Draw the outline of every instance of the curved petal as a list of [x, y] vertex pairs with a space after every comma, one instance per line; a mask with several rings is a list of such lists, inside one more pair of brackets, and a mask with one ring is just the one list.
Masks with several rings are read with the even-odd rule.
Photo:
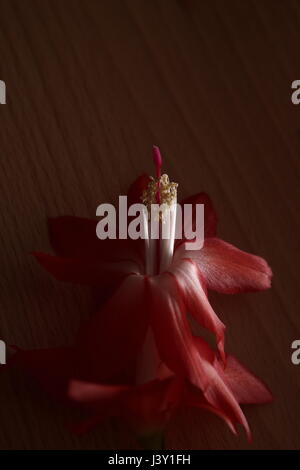
[[241, 292], [265, 290], [271, 286], [272, 271], [266, 261], [262, 258], [240, 250], [232, 245], [224, 241], [217, 238], [210, 238], [205, 240], [203, 248], [198, 251], [187, 251], [181, 246], [175, 256], [178, 257], [186, 257], [193, 258], [203, 275], [208, 288], [223, 293], [231, 294]]
[[201, 274], [196, 264], [190, 259], [182, 259], [180, 262], [174, 263], [170, 271], [176, 278], [180, 291], [181, 298], [185, 304], [187, 311], [191, 313], [199, 323], [202, 326], [215, 334], [217, 345], [221, 356], [225, 361], [224, 342], [225, 326], [219, 319], [212, 308], [205, 293], [205, 288], [202, 281]]
[[263, 382], [248, 370], [233, 356], [227, 356], [226, 365], [222, 364], [215, 357], [214, 366], [230, 389], [231, 389], [237, 401], [242, 404], [263, 404], [272, 402], [273, 398], [271, 393]]
[[149, 304], [151, 311], [151, 322], [155, 338], [162, 360], [166, 363], [167, 367], [176, 373], [179, 377], [184, 378], [201, 390], [209, 405], [224, 412], [230, 418], [232, 423], [239, 423], [243, 425], [249, 438], [250, 434], [248, 423], [234, 396], [206, 356], [206, 354], [202, 354], [195, 342], [186, 318], [186, 308], [181, 298], [180, 291], [174, 277], [167, 274], [148, 279], [148, 290]]
[[119, 416], [122, 412], [123, 395], [131, 388], [125, 386], [119, 385], [96, 384], [91, 382], [72, 380], [69, 385], [68, 390], [68, 395], [71, 401], [83, 406], [89, 411], [88, 417], [70, 426], [71, 431], [79, 435], [85, 434], [107, 419], [115, 416]]
[[135, 373], [136, 360], [144, 342], [149, 322], [148, 310], [145, 306], [145, 281], [143, 276], [137, 275], [129, 275], [122, 283], [111, 299], [107, 302], [99, 312], [93, 315], [87, 323], [80, 330], [76, 343], [76, 347], [78, 351], [78, 361], [81, 366], [81, 370], [85, 370], [86, 380], [98, 383], [124, 383], [132, 381], [132, 377]]
[[[200, 355], [208, 360], [213, 366], [223, 382], [230, 389], [238, 403], [243, 404], [264, 404], [272, 402], [273, 398], [271, 393], [264, 383], [243, 366], [236, 358], [230, 355], [226, 356], [225, 364], [219, 360], [214, 352], [202, 338], [198, 337], [194, 337], [195, 343]], [[207, 400], [203, 397], [194, 389], [188, 388], [187, 401], [191, 406], [199, 406], [210, 410], [220, 416], [229, 424], [230, 428], [234, 427], [229, 414], [223, 410], [211, 408]]]
[[[188, 405], [203, 408], [215, 414], [224, 420], [234, 434], [236, 434], [236, 423], [242, 423], [246, 431], [249, 442], [252, 439], [250, 430], [246, 421], [243, 414], [241, 417], [242, 410], [239, 407], [240, 412], [235, 412], [232, 407], [228, 405], [220, 394], [218, 398], [213, 392], [215, 400], [209, 399], [209, 394], [201, 393], [193, 386], [188, 386], [186, 390], [185, 401]], [[200, 337], [194, 337], [194, 342], [200, 356], [209, 362], [214, 369], [215, 373], [218, 377], [218, 386], [226, 388], [227, 387], [232, 394], [236, 401], [236, 403], [241, 403], [231, 387], [230, 381], [225, 379], [225, 372], [227, 365], [227, 361], [232, 356], [226, 356], [226, 365], [218, 359], [215, 353], [205, 341]]]
[[193, 208], [192, 214], [193, 220], [191, 221], [193, 225], [192, 226], [194, 231], [196, 227], [195, 222], [195, 214], [196, 216], [195, 208], [196, 204], [204, 204], [204, 233], [205, 237], [216, 237], [217, 225], [218, 219], [211, 200], [207, 193], [202, 192], [188, 197], [184, 199], [180, 202], [181, 206], [185, 204], [192, 204]]
[[232, 421], [230, 416], [228, 416], [224, 410], [215, 407], [211, 405], [205, 397], [203, 393], [196, 388], [191, 385], [190, 384], [187, 388], [185, 395], [184, 404], [191, 407], [200, 408], [208, 411], [214, 414], [225, 421], [232, 433], [236, 435], [237, 433], [236, 426]]
[[125, 261], [106, 263], [101, 263], [96, 260], [73, 258], [63, 258], [39, 252], [32, 253], [33, 254], [41, 266], [49, 272], [53, 276], [60, 281], [93, 286], [98, 286], [105, 287], [118, 284], [123, 279], [130, 274], [139, 272], [139, 267], [133, 262]]
[[183, 389], [183, 385], [181, 381], [173, 377], [162, 380], [154, 380], [133, 389], [131, 394], [128, 395], [124, 404], [127, 417], [135, 429], [142, 433], [152, 433], [164, 426], [181, 402], [181, 397]]

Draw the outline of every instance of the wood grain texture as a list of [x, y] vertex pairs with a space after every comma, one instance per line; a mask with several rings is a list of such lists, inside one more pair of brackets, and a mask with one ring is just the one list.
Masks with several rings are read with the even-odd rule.
[[[244, 436], [233, 437], [222, 422], [210, 415], [192, 410], [174, 418], [169, 427], [167, 444], [169, 448], [202, 449], [295, 449], [300, 448], [300, 369], [290, 363], [291, 342], [300, 337], [299, 294], [299, 197], [300, 107], [293, 106], [290, 99], [290, 82], [300, 78], [300, 2], [296, 0], [28, 0], [0, 0], [0, 78], [7, 84], [7, 105], [0, 105], [0, 219], [1, 223], [0, 338], [23, 347], [57, 346], [70, 342], [79, 322], [90, 313], [91, 300], [89, 291], [55, 282], [36, 265], [29, 254], [34, 249], [49, 250], [45, 217], [66, 214], [94, 216], [98, 203], [114, 200], [140, 172], [152, 170], [150, 153], [153, 142], [161, 147], [170, 176], [179, 183], [182, 197], [200, 190], [208, 191], [215, 203], [220, 217], [219, 235], [241, 248], [265, 256], [274, 270], [273, 288], [269, 292], [231, 296], [210, 296], [213, 306], [227, 326], [227, 348], [267, 382], [276, 398], [272, 405], [246, 408], [245, 412], [254, 433], [254, 442], [249, 446]], [[135, 448], [136, 442], [119, 423], [110, 423], [81, 438], [74, 437], [63, 425], [75, 416], [49, 402], [13, 374], [0, 374], [0, 449], [108, 449]]]

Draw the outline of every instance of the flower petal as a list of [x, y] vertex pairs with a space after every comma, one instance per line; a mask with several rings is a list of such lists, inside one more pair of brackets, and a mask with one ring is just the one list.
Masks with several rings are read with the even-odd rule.
[[215, 407], [211, 405], [205, 397], [203, 393], [191, 385], [187, 387], [185, 395], [184, 404], [191, 407], [200, 408], [208, 411], [214, 414], [220, 418], [223, 419], [235, 436], [237, 433], [236, 426], [232, 421], [230, 416], [228, 416], [224, 410]]
[[217, 223], [218, 219], [211, 200], [207, 193], [201, 192], [186, 198], [181, 201], [180, 203], [182, 207], [186, 204], [192, 204], [193, 208], [192, 213], [193, 220], [192, 221], [192, 229], [195, 230], [196, 226], [195, 220], [196, 212], [195, 208], [197, 204], [204, 204], [204, 233], [205, 237], [215, 237], [217, 229]]
[[201, 390], [209, 405], [218, 410], [222, 410], [230, 418], [232, 423], [239, 423], [243, 425], [249, 438], [250, 434], [248, 423], [234, 396], [206, 356], [198, 349], [190, 330], [186, 316], [186, 308], [181, 298], [180, 291], [174, 277], [167, 273], [148, 280], [149, 294], [149, 304], [151, 311], [151, 322], [158, 349], [162, 359], [170, 369], [176, 373], [179, 377], [184, 378]]
[[176, 254], [177, 259], [180, 257], [188, 257], [194, 259], [203, 275], [208, 288], [223, 293], [231, 294], [241, 292], [264, 290], [270, 287], [271, 283], [272, 272], [266, 261], [262, 258], [240, 250], [232, 245], [224, 241], [217, 238], [210, 238], [205, 240], [203, 248], [197, 251], [187, 251], [181, 246]]
[[[213, 391], [214, 401], [210, 398], [209, 394], [205, 393], [201, 394], [195, 387], [190, 385], [186, 390], [185, 400], [188, 405], [202, 408], [212, 412], [224, 420], [234, 434], [236, 434], [236, 423], [242, 423], [246, 431], [249, 442], [252, 440], [251, 433], [246, 420], [240, 408], [236, 411], [222, 398], [222, 393], [217, 397]], [[224, 366], [224, 362], [221, 362], [217, 357], [215, 353], [201, 337], [194, 337], [194, 342], [202, 359], [206, 359], [210, 363], [214, 369], [215, 373], [218, 377], [218, 387], [226, 389], [227, 387], [230, 392], [238, 404], [238, 400], [235, 394], [227, 380], [225, 380]], [[226, 362], [228, 357], [227, 355]]]
[[145, 305], [145, 281], [143, 276], [137, 275], [129, 275], [122, 283], [111, 299], [103, 306], [101, 310], [92, 316], [86, 325], [81, 328], [76, 343], [79, 354], [78, 360], [81, 365], [81, 369], [85, 370], [86, 380], [98, 383], [125, 383], [132, 380], [131, 376], [135, 374], [135, 367], [138, 354], [142, 347], [149, 324], [148, 310]]
[[133, 427], [141, 433], [152, 433], [164, 426], [179, 405], [183, 388], [182, 381], [175, 378], [170, 378], [163, 380], [154, 380], [138, 387], [133, 388], [132, 393], [127, 395], [125, 405], [125, 412]]
[[69, 383], [68, 392], [68, 396], [72, 402], [82, 406], [89, 412], [88, 417], [75, 423], [70, 427], [71, 431], [79, 435], [85, 434], [90, 431], [102, 422], [109, 418], [122, 415], [122, 410], [123, 396], [130, 387], [115, 385], [97, 384], [83, 381], [73, 380]]
[[62, 216], [48, 219], [48, 224], [50, 240], [52, 246], [54, 250], [59, 256], [67, 258], [91, 259], [93, 260], [98, 259], [101, 263], [105, 262], [127, 260], [133, 260], [137, 263], [142, 264], [142, 260], [144, 253], [144, 240], [118, 239], [109, 239], [101, 240], [97, 238], [96, 231], [97, 221], [91, 219], [69, 216]]
[[263, 404], [272, 402], [273, 398], [271, 393], [263, 382], [249, 371], [233, 356], [227, 356], [226, 365], [220, 363], [216, 358], [214, 362], [214, 366], [222, 377], [224, 381], [232, 391], [238, 402], [242, 404]]
[[212, 308], [207, 298], [201, 277], [201, 273], [196, 264], [190, 259], [182, 259], [180, 262], [174, 263], [169, 272], [175, 276], [179, 286], [181, 297], [187, 309], [203, 327], [215, 334], [217, 345], [221, 356], [225, 361], [224, 342], [225, 326], [219, 319]]
[[68, 258], [64, 258], [38, 252], [33, 253], [33, 254], [39, 263], [44, 268], [58, 280], [60, 281], [93, 286], [99, 286], [104, 287], [119, 283], [127, 276], [132, 273], [139, 273], [139, 267], [135, 262], [125, 261], [106, 263], [100, 263], [99, 261], [90, 259]]

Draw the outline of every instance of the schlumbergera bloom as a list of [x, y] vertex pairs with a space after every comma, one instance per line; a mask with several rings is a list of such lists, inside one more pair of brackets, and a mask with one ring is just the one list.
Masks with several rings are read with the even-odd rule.
[[[34, 254], [39, 263], [58, 280], [96, 287], [101, 298], [99, 310], [82, 325], [72, 346], [54, 349], [18, 350], [9, 363], [23, 369], [55, 398], [82, 406], [87, 411], [86, 419], [75, 426], [76, 431], [85, 432], [109, 416], [118, 416], [126, 419], [139, 434], [156, 433], [163, 428], [172, 414], [181, 407], [190, 406], [209, 410], [222, 418], [235, 434], [237, 424], [242, 424], [250, 440], [250, 430], [240, 405], [271, 402], [272, 396], [264, 384], [224, 350], [224, 337], [225, 327], [212, 308], [207, 297], [207, 288], [223, 293], [265, 290], [270, 287], [271, 271], [267, 263], [261, 258], [247, 253], [216, 237], [217, 218], [209, 197], [204, 192], [194, 195], [181, 202], [192, 204], [194, 217], [197, 204], [204, 204], [204, 244], [200, 250], [186, 250], [185, 240], [175, 240], [175, 226], [177, 195], [177, 185], [169, 182], [168, 176], [160, 174], [161, 160], [158, 148], [154, 146], [154, 158], [156, 165], [156, 178], [141, 175], [130, 187], [128, 197], [130, 204], [141, 202], [149, 206], [155, 202], [166, 203], [167, 218], [170, 228], [169, 239], [151, 239], [149, 232], [145, 240], [117, 239], [99, 240], [96, 235], [97, 221], [67, 216], [49, 220], [50, 239], [57, 256], [41, 253]], [[214, 334], [215, 348], [211, 347], [201, 337], [194, 335], [187, 316], [191, 314], [200, 325]], [[151, 222], [145, 218], [145, 227]]]

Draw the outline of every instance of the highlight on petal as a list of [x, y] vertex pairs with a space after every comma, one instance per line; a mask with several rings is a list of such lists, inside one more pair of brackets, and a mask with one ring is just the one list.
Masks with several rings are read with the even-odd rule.
[[273, 400], [272, 394], [264, 383], [252, 373], [248, 370], [234, 357], [229, 355], [227, 356], [226, 365], [220, 363], [216, 357], [214, 360], [214, 366], [222, 377], [224, 381], [232, 391], [237, 401], [241, 404], [264, 404], [272, 402]]
[[186, 251], [181, 246], [176, 254], [177, 258], [182, 257], [189, 257], [194, 259], [203, 275], [208, 288], [223, 293], [231, 294], [241, 292], [265, 290], [269, 288], [271, 284], [272, 270], [263, 258], [247, 253], [220, 239], [216, 238], [210, 238], [205, 240], [203, 248], [198, 251]]
[[81, 435], [90, 431], [102, 422], [109, 418], [122, 415], [122, 409], [123, 397], [130, 388], [125, 386], [119, 385], [99, 384], [91, 382], [87, 382], [78, 380], [71, 380], [68, 387], [68, 397], [72, 402], [85, 408], [89, 415], [84, 419], [70, 426], [70, 430], [76, 434]]
[[180, 203], [182, 207], [186, 204], [192, 204], [193, 208], [192, 213], [193, 220], [191, 221], [192, 225], [192, 230], [196, 230], [196, 224], [195, 220], [196, 214], [196, 204], [204, 204], [204, 232], [205, 238], [210, 237], [216, 237], [218, 219], [211, 200], [207, 193], [201, 192], [183, 199]]
[[[202, 338], [198, 337], [194, 337], [195, 344], [198, 349], [201, 356], [204, 357], [212, 364], [220, 378], [224, 383], [230, 389], [236, 400], [240, 404], [265, 404], [273, 401], [272, 395], [266, 385], [251, 372], [244, 367], [236, 358], [230, 355], [226, 356], [225, 364], [221, 362], [214, 352]], [[212, 407], [197, 391], [190, 388], [188, 391], [188, 404], [192, 406], [199, 406], [208, 409], [222, 417], [232, 429], [232, 422], [230, 425], [230, 415], [223, 409], [217, 409]]]
[[209, 302], [205, 291], [205, 287], [198, 266], [190, 259], [183, 259], [173, 265], [169, 272], [175, 276], [181, 296], [188, 312], [192, 314], [199, 324], [213, 333], [216, 337], [217, 344], [221, 357], [225, 360], [224, 344], [225, 326], [216, 315]]
[[130, 386], [116, 385], [101, 384], [95, 383], [85, 382], [77, 380], [71, 380], [68, 389], [68, 394], [71, 399], [79, 403], [89, 404], [98, 406], [102, 406], [106, 407], [108, 403], [120, 398], [126, 391], [130, 390]]
[[101, 263], [97, 260], [73, 258], [63, 258], [39, 252], [32, 253], [33, 254], [41, 266], [49, 272], [53, 276], [60, 281], [93, 286], [101, 286], [103, 287], [118, 283], [131, 273], [138, 273], [140, 268], [135, 262], [125, 261], [106, 263]]

